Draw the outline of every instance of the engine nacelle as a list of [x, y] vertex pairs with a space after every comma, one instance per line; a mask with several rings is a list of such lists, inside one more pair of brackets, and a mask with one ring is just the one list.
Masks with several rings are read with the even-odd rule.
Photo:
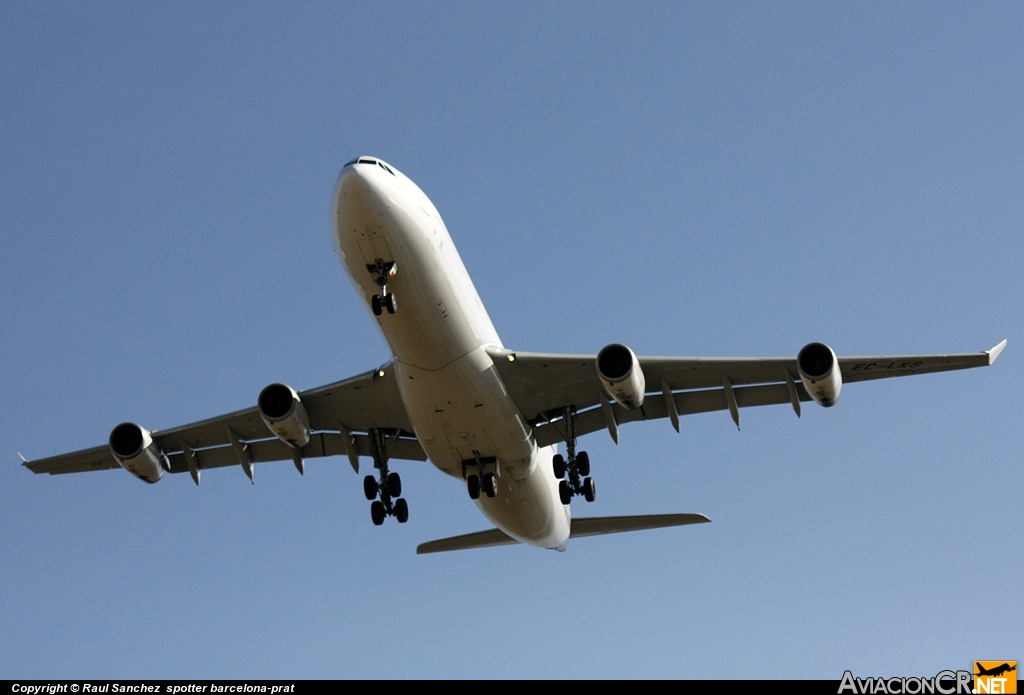
[[812, 343], [805, 346], [799, 353], [797, 359], [798, 370], [804, 386], [809, 395], [819, 404], [825, 407], [831, 407], [836, 403], [840, 394], [842, 383], [842, 378], [836, 355], [830, 347], [822, 343]]
[[635, 354], [626, 346], [619, 344], [610, 344], [599, 352], [596, 363], [599, 379], [605, 391], [619, 404], [628, 409], [637, 409], [643, 404], [646, 385], [644, 375]]
[[276, 383], [263, 388], [258, 398], [258, 408], [262, 419], [273, 434], [291, 446], [298, 448], [305, 446], [310, 441], [310, 426], [307, 413], [296, 391], [284, 384]]
[[165, 456], [156, 446], [149, 431], [134, 423], [126, 422], [114, 428], [109, 438], [109, 446], [114, 459], [127, 471], [140, 479], [150, 483], [157, 483], [164, 473], [166, 462]]

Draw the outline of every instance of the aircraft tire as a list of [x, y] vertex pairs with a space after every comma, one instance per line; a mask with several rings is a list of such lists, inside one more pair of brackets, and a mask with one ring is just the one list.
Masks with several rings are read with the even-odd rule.
[[564, 457], [560, 454], [556, 454], [553, 456], [552, 463], [553, 473], [555, 478], [560, 480], [565, 477], [566, 465]]
[[583, 486], [584, 495], [587, 502], [593, 502], [596, 498], [596, 489], [594, 479], [588, 476], [584, 481]]
[[374, 295], [371, 299], [371, 307], [374, 315], [379, 316], [382, 314], [383, 309], [380, 297], [379, 295]]
[[368, 475], [364, 479], [364, 493], [367, 499], [371, 501], [375, 500], [377, 496], [379, 487], [377, 482], [373, 476]]
[[573, 496], [571, 490], [567, 481], [562, 480], [559, 485], [559, 493], [560, 499], [563, 505], [569, 505]]
[[477, 475], [470, 475], [467, 480], [467, 488], [470, 498], [475, 500], [480, 498], [480, 481]]
[[408, 506], [406, 500], [403, 498], [399, 498], [395, 504], [395, 515], [399, 523], [405, 524], [408, 519]]
[[482, 489], [489, 498], [494, 498], [497, 493], [497, 489], [496, 476], [492, 473], [488, 473], [483, 476], [482, 483]]
[[590, 472], [590, 464], [587, 452], [580, 452], [577, 457], [576, 461], [578, 470], [581, 476], [589, 476]]
[[401, 494], [401, 480], [399, 475], [397, 472], [393, 472], [388, 475], [388, 493], [393, 497], [399, 497]]
[[383, 524], [386, 514], [386, 512], [383, 503], [379, 501], [374, 501], [371, 505], [371, 517], [374, 525], [379, 526]]
[[385, 305], [388, 313], [393, 315], [396, 311], [397, 307], [396, 299], [394, 294], [388, 294], [385, 301]]

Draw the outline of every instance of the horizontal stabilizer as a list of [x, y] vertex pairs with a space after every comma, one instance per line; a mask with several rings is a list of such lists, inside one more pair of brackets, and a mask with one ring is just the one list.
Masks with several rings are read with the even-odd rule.
[[417, 554], [425, 554], [458, 550], [489, 547], [519, 543], [499, 529], [495, 528], [487, 531], [477, 532], [424, 543], [417, 546]]
[[[711, 522], [709, 518], [702, 514], [685, 514], [642, 515], [626, 516], [577, 518], [571, 520], [570, 538], [574, 538], [685, 525]], [[499, 529], [487, 530], [424, 543], [418, 546], [416, 554], [422, 554], [514, 544], [519, 543]]]
[[689, 514], [671, 514], [604, 517], [576, 518], [572, 520], [570, 538], [575, 538], [668, 527], [711, 522], [709, 518], [702, 514], [691, 513]]

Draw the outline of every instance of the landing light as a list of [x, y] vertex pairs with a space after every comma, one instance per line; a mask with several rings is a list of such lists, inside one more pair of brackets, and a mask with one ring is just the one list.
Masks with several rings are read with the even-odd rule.
[[510, 362], [514, 362], [516, 358], [515, 355], [516, 354], [511, 354], [507, 355], [507, 360]]
[[379, 369], [377, 374], [378, 374], [379, 377], [381, 377], [385, 376], [385, 372], [383, 369]]

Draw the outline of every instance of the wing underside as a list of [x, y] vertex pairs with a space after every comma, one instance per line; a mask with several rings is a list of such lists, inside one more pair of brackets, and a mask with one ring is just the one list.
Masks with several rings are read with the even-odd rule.
[[[575, 413], [575, 432], [577, 436], [607, 428], [617, 440], [617, 425], [635, 421], [673, 417], [728, 409], [739, 426], [739, 410], [749, 407], [789, 403], [799, 415], [800, 403], [812, 400], [799, 378], [796, 358], [735, 358], [639, 357], [638, 361], [645, 377], [647, 393], [641, 408], [627, 409], [611, 401], [604, 393], [596, 375], [596, 356], [513, 352], [508, 350], [494, 350], [491, 355], [509, 393], [525, 417], [534, 427], [534, 435], [541, 446], [566, 440], [564, 413], [568, 407]], [[844, 383], [980, 367], [993, 363], [1006, 344], [1005, 340], [989, 351], [963, 354], [853, 357], [840, 357], [838, 361]]]
[[[790, 403], [799, 414], [799, 404], [811, 399], [798, 378], [795, 358], [722, 358], [642, 357], [638, 359], [647, 381], [647, 395], [641, 408], [626, 409], [605, 397], [596, 376], [595, 356], [528, 353], [497, 350], [490, 354], [511, 398], [532, 426], [538, 446], [566, 441], [565, 409], [573, 411], [576, 437], [606, 428], [616, 440], [618, 426], [629, 422], [667, 418], [728, 409], [739, 426], [739, 410], [748, 407]], [[374, 446], [385, 446], [388, 458], [424, 461], [428, 458], [416, 438], [398, 388], [391, 364], [356, 377], [298, 393], [308, 413], [313, 432], [309, 443], [298, 452], [302, 459], [346, 455], [357, 469], [359, 456], [373, 456]], [[166, 457], [167, 469], [174, 473], [191, 471], [185, 452], [191, 450], [196, 471], [240, 464], [295, 459], [293, 449], [271, 434], [255, 407], [176, 428], [153, 432], [153, 440]], [[969, 368], [992, 364], [1005, 345], [1006, 341], [982, 353], [839, 358], [843, 383]], [[107, 445], [24, 463], [35, 473], [59, 474], [119, 468]]]
[[[396, 384], [392, 367], [387, 366], [344, 381], [298, 393], [308, 413], [313, 432], [308, 444], [299, 451], [302, 459], [347, 455], [353, 463], [360, 456], [372, 456], [375, 444], [374, 431], [383, 433], [381, 441], [389, 458], [424, 461], [428, 458], [415, 437]], [[191, 450], [197, 470], [239, 465], [243, 458], [252, 463], [294, 459], [292, 447], [272, 435], [254, 407], [177, 428], [153, 432], [153, 440], [166, 457], [169, 473], [190, 472], [185, 450]], [[119, 468], [107, 445], [68, 454], [25, 462], [26, 467], [37, 473], [60, 474]]]

